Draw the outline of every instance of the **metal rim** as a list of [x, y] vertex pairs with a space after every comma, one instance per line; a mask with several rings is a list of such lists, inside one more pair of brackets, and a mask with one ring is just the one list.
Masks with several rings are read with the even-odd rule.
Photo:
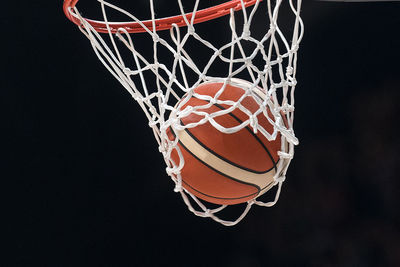
[[[194, 24], [200, 23], [224, 16], [229, 14], [231, 9], [237, 11], [243, 9], [242, 2], [244, 3], [244, 7], [248, 7], [254, 5], [262, 0], [232, 0], [225, 3], [197, 11], [195, 15]], [[109, 22], [108, 25], [113, 33], [117, 32], [119, 28], [123, 28], [130, 33], [137, 33], [146, 32], [147, 30], [154, 31], [153, 26], [153, 20], [147, 20], [140, 23], [136, 22]], [[179, 27], [183, 27], [187, 25], [181, 14], [176, 16], [168, 17], [154, 20], [155, 30], [159, 31], [171, 29], [173, 24], [177, 25]], [[80, 27], [82, 24], [79, 19], [73, 16], [72, 10], [76, 5], [79, 0], [64, 0], [63, 9], [67, 18]], [[98, 21], [84, 18], [97, 32], [108, 33], [107, 24], [103, 21]], [[188, 13], [186, 16], [187, 20], [191, 20], [193, 13]], [[141, 24], [142, 23], [147, 28], [144, 28]]]

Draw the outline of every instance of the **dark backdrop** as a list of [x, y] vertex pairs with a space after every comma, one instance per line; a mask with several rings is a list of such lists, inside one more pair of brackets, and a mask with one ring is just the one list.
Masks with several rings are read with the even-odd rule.
[[335, 3], [306, 1], [303, 6], [303, 17], [306, 27], [305, 37], [300, 47], [295, 128], [301, 141], [288, 174], [280, 200], [273, 209], [256, 208], [236, 227], [224, 227], [210, 220], [196, 217], [189, 212], [179, 196], [173, 192], [173, 184], [165, 173], [163, 161], [144, 116], [137, 105], [97, 60], [89, 44], [74, 25], [65, 19], [61, 11], [62, 1], [6, 1], [0, 15], [2, 42], [0, 103], [2, 120], [1, 126], [1, 220], [2, 266], [400, 266], [399, 165], [398, 118], [400, 42], [399, 33], [400, 3]]

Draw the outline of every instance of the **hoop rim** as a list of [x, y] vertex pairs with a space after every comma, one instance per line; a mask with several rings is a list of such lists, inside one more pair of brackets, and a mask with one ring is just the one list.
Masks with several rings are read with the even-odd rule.
[[[194, 24], [200, 23], [221, 17], [229, 14], [231, 9], [238, 11], [243, 9], [242, 2], [243, 1], [244, 7], [248, 7], [254, 5], [259, 2], [262, 2], [263, 0], [231, 0], [231, 1], [204, 9], [196, 11], [195, 15]], [[104, 33], [108, 33], [108, 26], [112, 33], [116, 33], [119, 28], [124, 28], [129, 33], [139, 33], [146, 32], [147, 30], [153, 31], [153, 20], [147, 20], [140, 22], [108, 22], [100, 21], [84, 18], [97, 32]], [[183, 27], [187, 25], [182, 15], [177, 15], [175, 16], [167, 17], [155, 20], [155, 30], [159, 31], [171, 29], [173, 24], [177, 25], [179, 27]], [[75, 7], [79, 0], [64, 0], [63, 7], [64, 12], [67, 18], [78, 26], [82, 25], [79, 19], [73, 16], [71, 9]], [[186, 19], [190, 21], [193, 15], [193, 12], [186, 14]], [[146, 28], [141, 25], [142, 23]]]

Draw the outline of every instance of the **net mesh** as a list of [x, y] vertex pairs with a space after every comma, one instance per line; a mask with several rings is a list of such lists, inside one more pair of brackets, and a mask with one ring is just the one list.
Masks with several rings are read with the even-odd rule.
[[[98, 58], [131, 95], [145, 113], [165, 161], [167, 173], [175, 184], [175, 192], [180, 193], [189, 210], [198, 216], [211, 218], [218, 222], [228, 226], [234, 225], [243, 219], [253, 205], [272, 207], [278, 200], [288, 167], [294, 154], [294, 146], [298, 144], [293, 128], [294, 118], [297, 52], [303, 33], [303, 26], [300, 16], [301, 0], [271, 0], [257, 1], [255, 5], [238, 11], [231, 10], [229, 15], [208, 23], [193, 24], [201, 0], [194, 1], [192, 10], [185, 10], [183, 0], [176, 0], [179, 13], [183, 16], [186, 27], [172, 26], [171, 30], [158, 32], [143, 25], [145, 32], [140, 34], [130, 34], [124, 27], [114, 31], [110, 28], [109, 13], [116, 12], [133, 21], [141, 23], [138, 16], [109, 2], [98, 0], [99, 5], [108, 33], [98, 33], [81, 14], [76, 7], [69, 10], [72, 16], [80, 20], [81, 24], [80, 29], [89, 40]], [[222, 205], [217, 207], [201, 200], [186, 190], [182, 184], [181, 171], [185, 163], [179, 145], [179, 132], [208, 122], [219, 131], [228, 134], [235, 133], [246, 127], [250, 127], [255, 133], [260, 132], [269, 140], [276, 140], [279, 134], [281, 141], [281, 148], [272, 185], [277, 187], [272, 201], [262, 201], [258, 198], [248, 201], [240, 215], [233, 220], [219, 218], [218, 213], [230, 206]], [[227, 127], [218, 123], [218, 117], [225, 115], [237, 108], [247, 115], [247, 120], [232, 127]], [[239, 86], [246, 91], [237, 101], [219, 98], [229, 84]], [[222, 84], [220, 90], [213, 96], [199, 94], [194, 91], [200, 84], [217, 82]], [[256, 112], [248, 110], [242, 102], [246, 97], [250, 97], [260, 105]], [[207, 105], [182, 108], [192, 96], [206, 101]], [[191, 114], [198, 114], [202, 119], [186, 125], [180, 124], [180, 119]], [[273, 130], [267, 131], [258, 121], [259, 116], [265, 116], [273, 126]], [[150, 0], [149, 12], [153, 21], [157, 20], [156, 1]], [[212, 113], [203, 111], [214, 104], [225, 105], [226, 109]], [[210, 37], [210, 27], [215, 27], [212, 32], [217, 32], [220, 38]], [[172, 129], [177, 137], [172, 140], [168, 136], [168, 129]], [[171, 153], [179, 154], [179, 162], [175, 163], [172, 159]], [[184, 15], [193, 11], [193, 16], [189, 19]], [[262, 91], [262, 97], [255, 93]], [[278, 20], [280, 13], [283, 18]]]

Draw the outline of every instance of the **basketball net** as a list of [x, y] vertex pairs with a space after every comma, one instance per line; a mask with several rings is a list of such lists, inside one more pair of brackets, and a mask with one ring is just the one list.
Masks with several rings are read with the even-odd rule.
[[[209, 217], [225, 226], [232, 226], [242, 220], [254, 205], [272, 207], [278, 200], [288, 167], [294, 155], [294, 146], [299, 143], [293, 131], [296, 77], [297, 50], [303, 35], [303, 25], [300, 15], [301, 0], [256, 0], [254, 5], [246, 6], [244, 0], [239, 1], [240, 8], [230, 9], [228, 15], [219, 19], [226, 22], [223, 35], [230, 35], [230, 41], [220, 46], [211, 43], [198, 31], [199, 27], [210, 27], [214, 21], [198, 24], [194, 23], [200, 0], [195, 0], [194, 10], [185, 10], [183, 0], [176, 0], [185, 26], [171, 24], [169, 31], [156, 31], [156, 1], [150, 0], [151, 24], [144, 24], [135, 15], [104, 0], [98, 0], [105, 25], [101, 33], [87, 19], [83, 18], [76, 7], [68, 9], [69, 15], [76, 21], [80, 22], [79, 28], [89, 40], [98, 58], [110, 72], [123, 86], [144, 111], [167, 166], [166, 171], [175, 184], [175, 192], [179, 193], [190, 211], [201, 217]], [[269, 140], [274, 140], [281, 134], [281, 149], [273, 181], [276, 191], [272, 201], [266, 202], [256, 199], [247, 202], [243, 212], [235, 220], [230, 221], [219, 218], [217, 213], [230, 206], [225, 205], [209, 208], [209, 203], [201, 200], [186, 190], [182, 185], [181, 171], [184, 165], [184, 160], [178, 144], [180, 136], [171, 141], [167, 135], [167, 129], [171, 128], [176, 133], [187, 128], [192, 128], [208, 122], [221, 132], [228, 134], [234, 133], [248, 126], [256, 133], [260, 132]], [[143, 33], [137, 34], [129, 33], [127, 28], [117, 28], [107, 19], [110, 11], [119, 13], [138, 23]], [[239, 125], [231, 128], [227, 128], [218, 123], [216, 118], [227, 114], [237, 108], [247, 114], [249, 118]], [[211, 104], [221, 104], [230, 106], [226, 110], [212, 113], [201, 111], [205, 106], [180, 108], [193, 96], [207, 101]], [[217, 99], [225, 89], [226, 84], [233, 84], [247, 91], [237, 102]], [[216, 82], [225, 84], [214, 97], [196, 94], [193, 90], [205, 82]], [[204, 66], [197, 64], [195, 59], [197, 51], [188, 46], [189, 39], [211, 52], [207, 57]], [[278, 23], [278, 16], [283, 7], [287, 17], [291, 22], [289, 34], [284, 34]], [[251, 112], [240, 102], [246, 97], [251, 97], [261, 106], [257, 112]], [[180, 119], [194, 113], [203, 116], [202, 120], [186, 125], [180, 125]], [[252, 23], [257, 13], [270, 22], [263, 27], [257, 24], [258, 38], [252, 35], [256, 25]], [[260, 114], [266, 117], [275, 130], [269, 132], [258, 124], [257, 118]], [[139, 49], [139, 38], [147, 39], [146, 48], [152, 47], [152, 55], [146, 55]], [[171, 158], [173, 150], [180, 156], [179, 165], [175, 164]], [[262, 100], [254, 96], [254, 90], [261, 90], [265, 96]], [[161, 55], [169, 54], [172, 59], [168, 62], [162, 61]], [[212, 70], [214, 64], [218, 64], [219, 74]], [[261, 66], [252, 61], [262, 60]], [[261, 4], [267, 12], [261, 13]], [[266, 32], [260, 34], [260, 27]], [[193, 12], [191, 17], [184, 15]]]

